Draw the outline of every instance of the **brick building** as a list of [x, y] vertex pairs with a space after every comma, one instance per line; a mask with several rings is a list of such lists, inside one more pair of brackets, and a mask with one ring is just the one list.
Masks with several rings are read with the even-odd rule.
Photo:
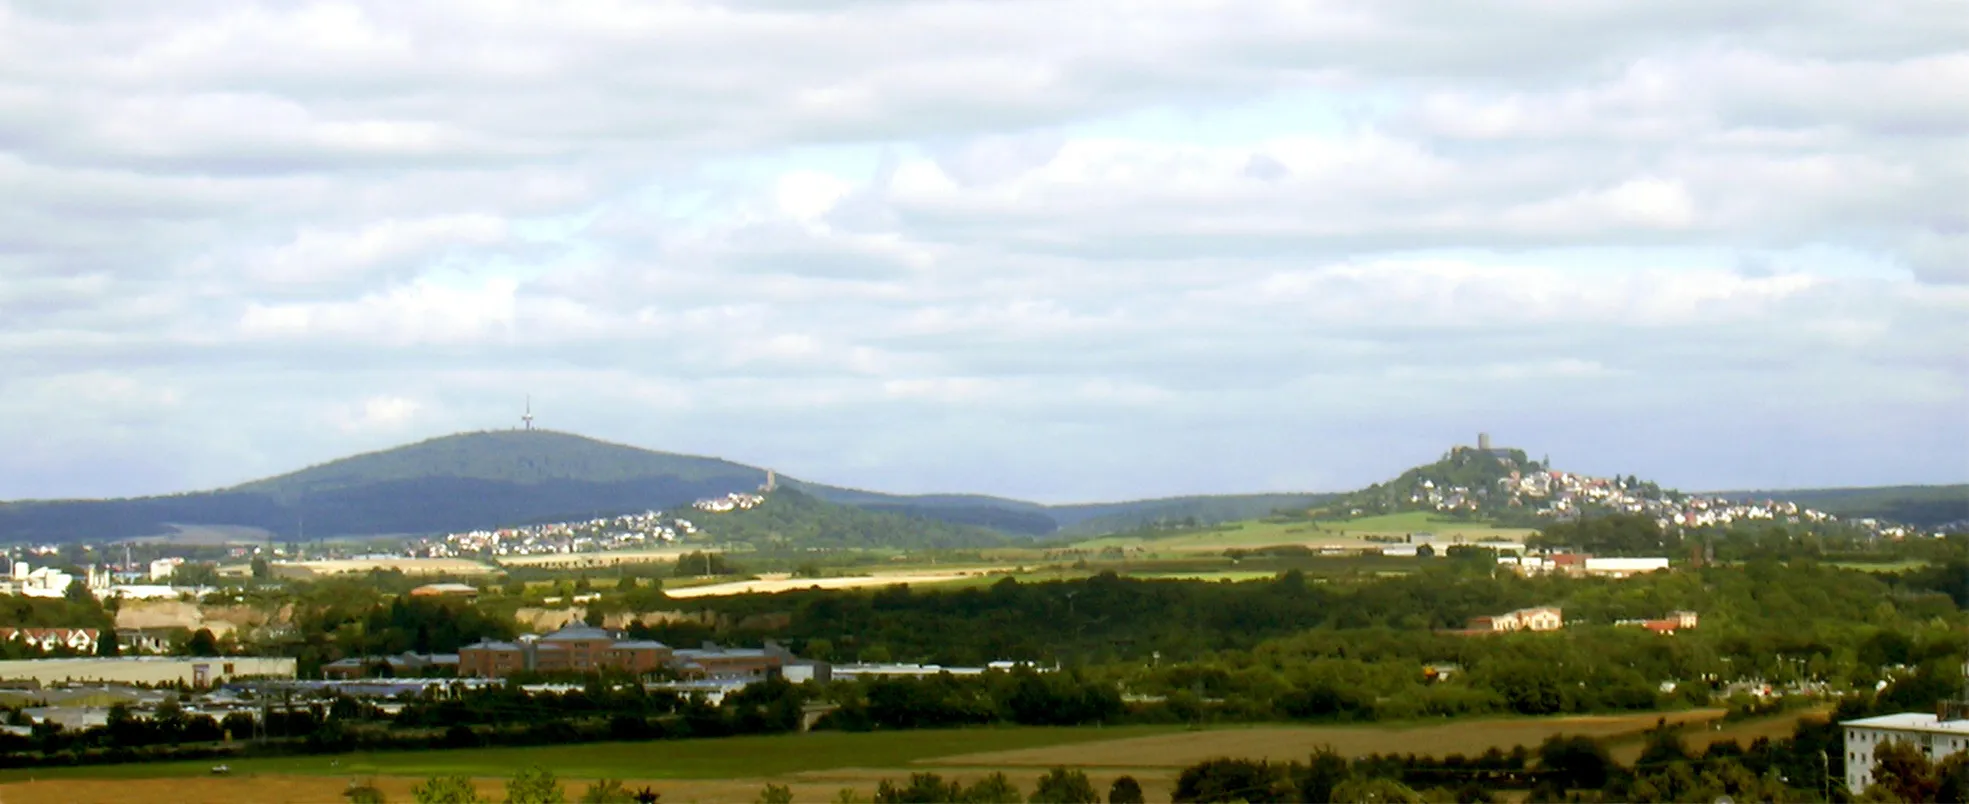
[[605, 669], [619, 670], [641, 675], [667, 669], [687, 678], [710, 679], [759, 679], [800, 660], [781, 646], [769, 641], [763, 648], [724, 648], [708, 643], [697, 649], [676, 650], [661, 642], [650, 640], [623, 640], [607, 630], [583, 625], [572, 625], [536, 638], [524, 638], [517, 643], [486, 640], [459, 649], [458, 675], [466, 677], [502, 678], [522, 671], [587, 673]]

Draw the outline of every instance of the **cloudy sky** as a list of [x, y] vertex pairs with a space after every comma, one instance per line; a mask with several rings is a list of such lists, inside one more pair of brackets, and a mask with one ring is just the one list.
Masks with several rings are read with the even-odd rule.
[[964, 490], [1063, 502], [1182, 493], [1354, 488], [1432, 458], [1481, 431], [1581, 472], [1634, 473], [1687, 489], [1969, 481], [1969, 9], [1959, 0], [1715, 0], [1609, 1], [847, 0], [285, 3], [0, 1], [0, 499], [161, 493], [212, 487], [449, 432], [514, 426], [529, 392], [542, 425], [640, 446], [727, 457], [809, 479], [893, 491]]

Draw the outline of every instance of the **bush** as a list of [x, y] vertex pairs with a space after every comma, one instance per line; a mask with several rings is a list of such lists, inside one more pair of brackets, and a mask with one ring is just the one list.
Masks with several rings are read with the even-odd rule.
[[1117, 778], [1111, 786], [1107, 799], [1108, 804], [1145, 804], [1145, 797], [1138, 781], [1131, 776], [1124, 775]]
[[479, 804], [483, 802], [469, 778], [464, 776], [429, 777], [425, 783], [413, 788], [413, 798], [417, 804]]
[[520, 769], [507, 784], [506, 804], [566, 804], [565, 794], [554, 774], [546, 768], [537, 765]]
[[625, 787], [621, 781], [612, 779], [604, 779], [591, 784], [584, 792], [579, 800], [583, 804], [633, 804], [637, 800], [634, 794]]
[[941, 776], [933, 773], [915, 773], [910, 776], [908, 786], [898, 787], [888, 779], [879, 782], [874, 801], [878, 804], [956, 804], [963, 801], [963, 791], [957, 783], [944, 781]]
[[1183, 770], [1179, 777], [1172, 799], [1176, 804], [1239, 801], [1261, 804], [1267, 802], [1289, 802], [1298, 800], [1298, 791], [1291, 785], [1286, 768], [1261, 761], [1221, 758], [1207, 760]]
[[360, 782], [352, 781], [344, 791], [343, 796], [354, 804], [383, 804], [387, 800], [380, 789], [376, 787], [373, 780], [364, 780]]
[[969, 804], [1021, 804], [1023, 798], [1017, 786], [1002, 772], [996, 772], [977, 781], [964, 791], [963, 800]]
[[790, 788], [784, 785], [772, 784], [768, 783], [761, 791], [756, 800], [758, 804], [791, 804], [793, 797]]
[[1100, 798], [1083, 771], [1055, 767], [1039, 779], [1034, 792], [1029, 800], [1035, 804], [1098, 804]]

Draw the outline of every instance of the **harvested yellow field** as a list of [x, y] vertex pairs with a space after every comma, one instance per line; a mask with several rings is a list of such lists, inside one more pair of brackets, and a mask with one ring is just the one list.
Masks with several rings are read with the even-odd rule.
[[[1826, 720], [1831, 711], [1828, 707], [1790, 712], [1772, 717], [1729, 723], [1725, 723], [1718, 719], [1699, 727], [1687, 729], [1681, 735], [1684, 743], [1691, 751], [1700, 753], [1713, 743], [1734, 741], [1746, 748], [1759, 738], [1782, 739], [1791, 737], [1800, 721], [1808, 719]], [[1639, 758], [1643, 746], [1640, 740], [1610, 748], [1610, 754], [1618, 761], [1630, 764]]]
[[275, 569], [297, 569], [320, 575], [368, 572], [372, 570], [397, 570], [409, 575], [457, 575], [461, 576], [497, 574], [499, 570], [495, 567], [481, 562], [466, 559], [444, 558], [390, 558], [386, 559], [338, 559], [290, 562], [276, 562]]
[[684, 553], [700, 551], [710, 553], [722, 552], [717, 548], [707, 547], [666, 547], [658, 548], [597, 552], [511, 556], [498, 558], [498, 564], [505, 566], [572, 568], [605, 567], [626, 564], [651, 563], [673, 563]]
[[1704, 722], [1722, 717], [1722, 710], [1699, 710], [1681, 713], [1470, 721], [1413, 727], [1359, 726], [1261, 727], [1197, 731], [1032, 749], [980, 753], [924, 760], [922, 764], [989, 767], [1048, 767], [1056, 765], [1121, 768], [1155, 767], [1182, 768], [1213, 757], [1225, 756], [1282, 761], [1302, 760], [1324, 746], [1350, 756], [1380, 753], [1445, 755], [1455, 753], [1474, 756], [1494, 747], [1506, 751], [1521, 744], [1531, 749], [1554, 734], [1583, 735], [1601, 739], [1616, 739], [1638, 735], [1665, 718], [1671, 723]]
[[770, 575], [754, 580], [678, 588], [665, 588], [665, 594], [671, 598], [687, 598], [747, 594], [771, 593], [801, 589], [842, 589], [880, 587], [902, 584], [921, 585], [949, 582], [1009, 571], [1011, 567], [987, 567], [938, 571], [918, 571], [902, 573], [885, 573], [862, 576], [823, 578], [795, 578], [783, 575]]

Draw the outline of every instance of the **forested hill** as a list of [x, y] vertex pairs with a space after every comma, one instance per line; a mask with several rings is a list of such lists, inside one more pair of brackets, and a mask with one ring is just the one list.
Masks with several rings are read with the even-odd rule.
[[745, 542], [760, 548], [936, 548], [999, 546], [1010, 540], [1005, 534], [987, 529], [892, 512], [831, 503], [794, 489], [782, 488], [766, 496], [765, 501], [754, 508], [698, 518], [703, 529], [721, 542]]
[[717, 459], [649, 451], [551, 431], [507, 431], [458, 434], [335, 461], [281, 476], [214, 491], [147, 498], [23, 502], [0, 505], [0, 542], [70, 542], [145, 536], [168, 532], [173, 525], [236, 526], [261, 529], [284, 539], [353, 535], [423, 534], [578, 518], [683, 505], [698, 499], [754, 489], [764, 481], [765, 470]]
[[1343, 515], [1363, 514], [1370, 515], [1416, 510], [1438, 510], [1438, 501], [1476, 515], [1496, 515], [1509, 505], [1506, 497], [1494, 493], [1500, 482], [1516, 473], [1525, 474], [1547, 470], [1543, 464], [1529, 459], [1524, 451], [1516, 449], [1481, 449], [1469, 447], [1456, 447], [1435, 462], [1408, 469], [1394, 479], [1333, 498], [1325, 504], [1332, 512]]
[[267, 479], [247, 483], [221, 492], [264, 494], [280, 499], [295, 499], [367, 486], [420, 481], [441, 477], [525, 486], [565, 482], [603, 484], [658, 480], [680, 483], [720, 483], [733, 485], [732, 491], [763, 484], [766, 470], [721, 459], [653, 451], [542, 429], [466, 433], [436, 438], [398, 448], [361, 454]]
[[1874, 518], [1931, 528], [1955, 525], [1958, 531], [1969, 532], [1969, 484], [1912, 486], [1713, 492], [1714, 496], [1735, 500], [1785, 500], [1848, 518]]
[[[458, 434], [337, 460], [283, 475], [212, 491], [144, 498], [0, 502], [0, 543], [54, 543], [106, 540], [167, 534], [176, 526], [222, 526], [258, 529], [283, 540], [351, 535], [418, 535], [576, 519], [685, 506], [696, 500], [757, 489], [767, 470], [721, 459], [653, 451], [558, 432], [509, 430]], [[887, 534], [895, 522], [928, 520], [957, 527], [926, 530], [935, 541], [975, 545], [984, 529], [1027, 537], [1049, 535], [1068, 525], [1091, 524], [1119, 531], [1185, 517], [1207, 524], [1262, 515], [1278, 505], [1274, 496], [1183, 498], [1053, 508], [1035, 503], [980, 495], [894, 495], [824, 485], [781, 476], [780, 485], [822, 501], [896, 515], [856, 521]], [[817, 520], [791, 530], [823, 530], [839, 542], [844, 514], [805, 507], [799, 513]]]

